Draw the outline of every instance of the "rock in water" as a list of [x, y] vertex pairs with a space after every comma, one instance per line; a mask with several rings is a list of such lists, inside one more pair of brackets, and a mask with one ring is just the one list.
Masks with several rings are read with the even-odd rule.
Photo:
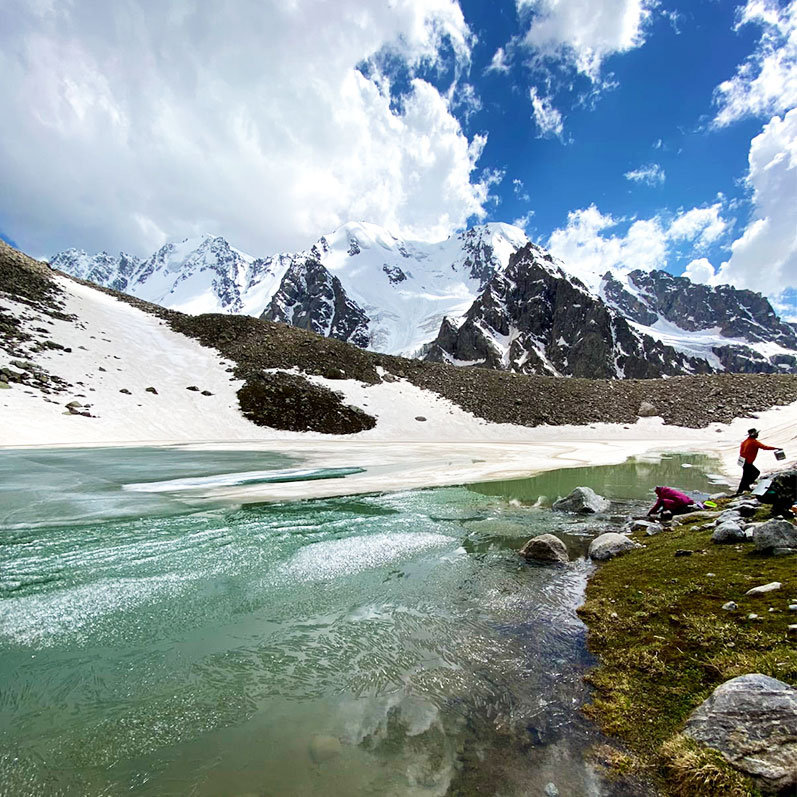
[[627, 552], [634, 549], [642, 547], [637, 543], [624, 535], [612, 532], [601, 535], [590, 542], [589, 553], [590, 558], [597, 560], [605, 560]]
[[758, 551], [771, 552], [777, 551], [785, 553], [790, 549], [797, 554], [797, 528], [790, 521], [773, 519], [756, 527], [753, 534], [753, 540]]
[[797, 785], [797, 690], [779, 680], [760, 674], [748, 674], [730, 680], [719, 686], [707, 700], [693, 712], [687, 721], [685, 734], [709, 747], [717, 749], [732, 766], [751, 776], [762, 779], [767, 788], [778, 790]]
[[562, 541], [554, 535], [550, 534], [544, 534], [530, 539], [522, 548], [519, 553], [528, 560], [553, 563], [567, 563], [569, 559], [566, 547]]
[[309, 747], [309, 753], [312, 759], [316, 763], [322, 763], [338, 756], [341, 752], [341, 743], [337, 737], [325, 735], [316, 735], [311, 740]]
[[585, 514], [596, 513], [608, 511], [610, 504], [608, 500], [597, 494], [589, 487], [577, 487], [567, 496], [554, 502], [552, 508], [556, 511], [584, 513]]

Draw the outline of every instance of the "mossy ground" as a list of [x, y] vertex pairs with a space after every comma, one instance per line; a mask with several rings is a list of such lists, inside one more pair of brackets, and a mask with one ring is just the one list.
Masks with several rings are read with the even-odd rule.
[[[797, 622], [797, 615], [788, 611], [788, 604], [797, 602], [797, 560], [794, 556], [776, 557], [755, 553], [752, 542], [728, 545], [711, 543], [711, 530], [696, 530], [705, 519], [647, 538], [639, 532], [633, 536], [646, 547], [601, 564], [587, 586], [586, 602], [578, 612], [589, 627], [589, 648], [599, 657], [599, 665], [588, 677], [595, 690], [587, 712], [606, 732], [626, 742], [629, 752], [620, 769], [632, 769], [651, 777], [664, 795], [757, 795], [754, 785], [728, 767], [717, 755], [688, 744], [679, 734], [690, 712], [712, 693], [718, 685], [735, 676], [757, 671], [794, 685], [797, 681], [797, 644], [788, 635], [787, 625]], [[744, 594], [752, 587], [780, 580], [782, 589], [750, 598]], [[734, 613], [720, 608], [731, 599], [739, 605]], [[768, 509], [761, 509], [755, 520], [768, 519]], [[677, 550], [692, 550], [689, 556], [674, 556]], [[759, 619], [748, 619], [749, 613], [759, 614]]]

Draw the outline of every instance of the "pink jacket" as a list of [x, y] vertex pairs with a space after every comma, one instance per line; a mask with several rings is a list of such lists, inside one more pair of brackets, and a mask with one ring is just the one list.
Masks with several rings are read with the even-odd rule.
[[663, 501], [672, 501], [675, 505], [684, 507], [694, 503], [694, 499], [687, 495], [673, 488], [664, 486], [656, 488], [656, 493], [659, 498], [648, 514], [653, 514], [664, 505]]

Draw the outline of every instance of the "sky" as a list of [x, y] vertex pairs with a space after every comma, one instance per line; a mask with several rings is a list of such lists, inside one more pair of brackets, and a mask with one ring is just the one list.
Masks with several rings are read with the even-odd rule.
[[797, 321], [797, 0], [268, 0], [1, 0], [0, 16], [0, 236], [39, 258], [71, 247], [148, 255], [165, 242], [208, 232], [224, 236], [234, 246], [256, 256], [301, 250], [347, 221], [368, 221], [409, 239], [435, 241], [480, 222], [515, 223], [589, 283], [605, 271], [660, 268], [710, 284], [730, 284], [766, 294], [783, 318]]

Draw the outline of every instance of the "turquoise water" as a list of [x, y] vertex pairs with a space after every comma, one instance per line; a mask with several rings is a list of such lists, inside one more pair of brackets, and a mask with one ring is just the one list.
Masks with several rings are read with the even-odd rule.
[[190, 497], [194, 479], [224, 484], [248, 480], [344, 478], [358, 467], [312, 472], [297, 460], [261, 453], [143, 449], [10, 452], [0, 458], [0, 793], [18, 795], [336, 795], [536, 794], [553, 780], [563, 794], [599, 794], [596, 776], [582, 760], [582, 751], [596, 736], [577, 710], [587, 697], [581, 676], [589, 664], [584, 627], [575, 615], [590, 567], [583, 559], [561, 569], [527, 566], [514, 553], [533, 533], [559, 533], [575, 557], [609, 520], [582, 520], [550, 512], [545, 506], [574, 479], [614, 499], [612, 513], [637, 513], [651, 498], [651, 486], [663, 482], [694, 490], [714, 491], [707, 460], [675, 458], [602, 469], [552, 473], [530, 480], [278, 504], [196, 508]]

